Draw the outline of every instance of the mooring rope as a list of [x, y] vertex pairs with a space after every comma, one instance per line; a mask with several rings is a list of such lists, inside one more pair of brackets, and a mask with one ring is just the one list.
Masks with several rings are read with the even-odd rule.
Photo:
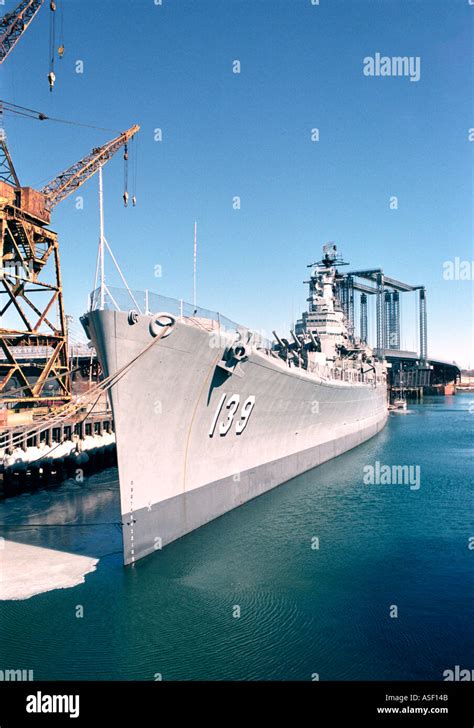
[[87, 394], [87, 402], [84, 402], [85, 395], [79, 397], [75, 403], [68, 403], [61, 408], [54, 410], [29, 429], [24, 426], [14, 428], [10, 431], [13, 433], [7, 446], [8, 447], [14, 446], [21, 443], [26, 439], [36, 436], [60, 423], [80, 410], [85, 405], [89, 405], [89, 399], [93, 398], [95, 394], [99, 395], [91, 408], [87, 414], [85, 419], [89, 416], [96, 404], [102, 393], [106, 392], [118, 382], [138, 360], [148, 352], [163, 336], [173, 323], [163, 325], [163, 330], [141, 351], [128, 362], [113, 373], [94, 386]]

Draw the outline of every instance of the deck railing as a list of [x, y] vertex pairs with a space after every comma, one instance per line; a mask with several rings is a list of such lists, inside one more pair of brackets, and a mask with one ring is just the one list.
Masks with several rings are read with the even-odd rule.
[[[107, 310], [128, 311], [132, 309], [137, 310], [139, 314], [151, 315], [161, 312], [167, 312], [180, 319], [203, 319], [216, 322], [216, 333], [240, 333], [241, 341], [246, 343], [251, 342], [256, 348], [272, 348], [272, 341], [262, 333], [239, 324], [224, 316], [221, 313], [194, 305], [181, 299], [177, 299], [154, 293], [149, 291], [129, 290], [116, 287], [107, 287], [104, 297], [104, 308]], [[100, 309], [101, 297], [99, 288], [90, 293], [90, 310]]]

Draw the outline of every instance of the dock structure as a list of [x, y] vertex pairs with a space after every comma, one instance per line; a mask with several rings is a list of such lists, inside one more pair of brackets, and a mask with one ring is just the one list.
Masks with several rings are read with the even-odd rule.
[[422, 285], [412, 285], [387, 276], [381, 268], [351, 271], [340, 275], [338, 280], [339, 296], [345, 314], [353, 329], [355, 328], [355, 298], [354, 291], [360, 293], [360, 335], [362, 340], [366, 341], [368, 334], [368, 317], [367, 296], [376, 296], [376, 334], [375, 349], [381, 352], [387, 349], [399, 350], [401, 346], [400, 325], [400, 293], [418, 292], [419, 306], [419, 355], [422, 362], [427, 360], [427, 323], [426, 288]]
[[[349, 271], [339, 275], [337, 280], [338, 296], [350, 328], [354, 332], [356, 328], [356, 311], [359, 310], [359, 335], [361, 340], [374, 346], [375, 354], [387, 360], [390, 365], [389, 386], [392, 397], [397, 397], [402, 390], [408, 397], [420, 401], [428, 394], [453, 394], [456, 390], [456, 385], [460, 378], [460, 371], [455, 363], [436, 360], [428, 357], [427, 291], [425, 285], [413, 285], [386, 275], [382, 268]], [[417, 312], [418, 352], [401, 350], [401, 319], [400, 306], [402, 293], [417, 293], [418, 314]], [[370, 295], [375, 297], [375, 342], [369, 342], [369, 308], [368, 303]]]
[[30, 447], [38, 447], [43, 444], [51, 448], [55, 444], [70, 440], [75, 436], [81, 441], [86, 437], [96, 435], [100, 436], [105, 433], [113, 433], [113, 420], [110, 412], [100, 412], [89, 415], [85, 418], [78, 413], [66, 421], [52, 425], [39, 431], [31, 431], [31, 426], [25, 425], [20, 428], [5, 427], [0, 429], [0, 452], [6, 450], [19, 447], [25, 450]]

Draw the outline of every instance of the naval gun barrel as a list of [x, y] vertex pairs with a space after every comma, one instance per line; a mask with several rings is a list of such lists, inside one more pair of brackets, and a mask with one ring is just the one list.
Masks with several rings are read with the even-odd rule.
[[316, 338], [311, 330], [308, 331], [312, 343], [316, 350], [317, 351], [321, 350], [320, 349], [320, 343], [318, 339], [316, 339]]
[[291, 329], [290, 332], [294, 342], [298, 350], [302, 348], [302, 344], [301, 342], [296, 335], [293, 329]]
[[278, 335], [274, 329], [272, 332], [280, 347], [283, 349], [287, 348], [284, 344], [280, 337]]

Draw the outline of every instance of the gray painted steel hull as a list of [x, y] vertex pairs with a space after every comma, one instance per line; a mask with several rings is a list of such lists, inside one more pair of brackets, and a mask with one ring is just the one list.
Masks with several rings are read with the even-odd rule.
[[[116, 431], [125, 563], [129, 564], [268, 490], [358, 445], [378, 433], [387, 422], [386, 386], [323, 381], [299, 369], [289, 369], [282, 362], [255, 351], [240, 366], [242, 376], [228, 375], [217, 366], [227, 345], [200, 327], [178, 321], [172, 333], [143, 354], [110, 391]], [[106, 374], [111, 374], [141, 353], [150, 341], [150, 317], [140, 316], [135, 324], [130, 324], [126, 313], [110, 311], [92, 311], [87, 316], [91, 336]], [[255, 403], [240, 435], [236, 431], [244, 416], [239, 408], [226, 434], [219, 431], [229, 414], [226, 405], [233, 395], [239, 395], [241, 405], [251, 395], [255, 397]], [[216, 427], [209, 435], [217, 412]], [[219, 410], [224, 393], [227, 399]]]

